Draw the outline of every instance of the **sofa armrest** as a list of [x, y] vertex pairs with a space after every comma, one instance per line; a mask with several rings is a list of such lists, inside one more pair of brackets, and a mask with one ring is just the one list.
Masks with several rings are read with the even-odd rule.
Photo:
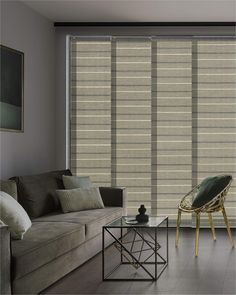
[[0, 280], [0, 294], [11, 294], [11, 280], [10, 276], [11, 268], [11, 259], [10, 238], [10, 233], [7, 226], [3, 225], [0, 225], [0, 271], [1, 275]]
[[112, 206], [116, 207], [123, 207], [123, 213], [126, 214], [126, 209], [127, 193], [127, 189], [124, 187], [99, 187], [100, 193], [105, 206], [112, 207]]

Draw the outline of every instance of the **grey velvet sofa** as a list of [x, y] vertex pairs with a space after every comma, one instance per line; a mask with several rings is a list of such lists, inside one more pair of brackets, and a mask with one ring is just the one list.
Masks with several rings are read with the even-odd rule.
[[[18, 200], [28, 213], [32, 221], [32, 226], [25, 234], [23, 240], [11, 240], [9, 232], [5, 226], [0, 226], [1, 236], [1, 294], [7, 293], [20, 294], [34, 294], [38, 293], [52, 284], [76, 268], [101, 251], [102, 243], [102, 226], [122, 216], [125, 212], [125, 198], [126, 192], [125, 188], [113, 187], [115, 188], [103, 187], [99, 188], [105, 207], [104, 209], [97, 209], [63, 214], [54, 194], [55, 189], [63, 189], [63, 183], [61, 178], [63, 174], [72, 175], [69, 170], [50, 172], [38, 175], [18, 177], [13, 178], [17, 184]], [[108, 244], [113, 241], [107, 241]]]

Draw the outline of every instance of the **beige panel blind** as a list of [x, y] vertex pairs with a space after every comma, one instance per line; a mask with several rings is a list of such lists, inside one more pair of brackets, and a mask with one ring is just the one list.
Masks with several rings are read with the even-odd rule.
[[71, 66], [70, 68], [71, 86], [71, 168], [73, 173], [77, 175], [89, 175], [95, 184], [108, 186], [111, 185], [111, 45], [110, 41], [98, 39], [91, 40], [76, 38], [71, 41]]
[[[181, 198], [191, 189], [192, 185], [192, 44], [191, 40], [159, 39], [153, 42], [153, 60], [152, 64], [153, 70], [153, 77], [152, 82], [153, 94], [152, 123], [153, 137], [152, 159], [153, 163], [152, 168], [153, 175], [152, 180], [153, 184], [152, 189], [153, 213], [168, 215], [171, 222], [176, 222], [177, 212], [177, 208]], [[191, 220], [191, 215], [187, 214], [183, 214], [182, 219], [182, 224], [190, 224]]]
[[115, 49], [113, 52], [113, 90], [112, 94], [115, 101], [113, 112], [114, 111], [113, 120], [115, 120], [113, 132], [116, 134], [112, 143], [112, 147], [115, 151], [115, 157], [113, 160], [113, 168], [114, 170], [112, 182], [116, 185], [121, 186], [126, 186], [128, 190], [128, 210], [129, 214], [137, 214], [137, 209], [141, 204], [145, 204], [146, 208], [151, 212], [151, 120], [151, 41], [147, 40], [116, 40], [115, 45]]
[[[232, 187], [227, 197], [225, 205], [227, 214], [231, 224], [236, 224], [236, 149], [236, 41], [232, 39], [208, 39], [206, 40], [198, 40], [194, 41], [195, 58], [193, 70], [194, 79], [193, 90], [193, 101], [194, 105], [193, 122], [193, 138], [194, 136], [193, 147], [195, 150], [193, 170], [196, 178], [195, 183], [199, 182], [204, 178], [210, 175], [214, 175], [223, 173], [232, 174], [234, 179]], [[222, 214], [214, 214], [216, 226], [223, 224]]]
[[[90, 175], [94, 183], [99, 186], [126, 186], [128, 190], [128, 214], [136, 214], [140, 204], [145, 204], [150, 214], [168, 215], [172, 225], [176, 224], [177, 206], [182, 197], [205, 177], [222, 173], [229, 173], [236, 177], [236, 42], [232, 39], [170, 39], [115, 38], [104, 40], [100, 38], [87, 39], [78, 37], [71, 40], [70, 86], [71, 96], [71, 168], [73, 173], [79, 175]], [[236, 185], [234, 181], [226, 202], [226, 209], [230, 220], [235, 226], [236, 214]], [[191, 225], [191, 214], [182, 214], [182, 224]], [[223, 217], [216, 214], [216, 225], [222, 225]], [[209, 224], [203, 217], [202, 224]]]

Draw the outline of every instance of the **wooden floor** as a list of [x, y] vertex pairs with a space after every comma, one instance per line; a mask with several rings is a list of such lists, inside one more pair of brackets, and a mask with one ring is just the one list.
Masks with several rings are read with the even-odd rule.
[[[83, 265], [60, 280], [43, 292], [41, 294], [173, 294], [236, 294], [236, 249], [230, 246], [225, 229], [216, 229], [217, 240], [215, 243], [212, 239], [210, 229], [201, 229], [200, 234], [199, 256], [195, 259], [194, 250], [195, 233], [194, 229], [181, 229], [179, 248], [175, 249], [175, 233], [174, 229], [169, 229], [169, 264], [157, 282], [103, 282], [101, 274], [102, 272], [102, 255], [99, 254]], [[234, 232], [234, 240], [235, 238], [235, 230]]]

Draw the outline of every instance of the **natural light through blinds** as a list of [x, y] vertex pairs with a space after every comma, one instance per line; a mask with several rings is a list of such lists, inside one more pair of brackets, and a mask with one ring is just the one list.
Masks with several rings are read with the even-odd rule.
[[[70, 49], [70, 70], [71, 168], [73, 173], [79, 175], [89, 175], [96, 186], [126, 186], [128, 191], [128, 214], [136, 214], [139, 204], [145, 204], [149, 214], [169, 215], [170, 224], [175, 224], [178, 203], [184, 194], [206, 177], [224, 173], [231, 174], [236, 177], [236, 45], [235, 39], [213, 38], [154, 38], [134, 37], [118, 38], [72, 37]], [[226, 200], [226, 209], [232, 224], [236, 222], [236, 187], [235, 180]], [[183, 224], [187, 225], [191, 224], [191, 215], [183, 215]], [[221, 216], [215, 223], [219, 225], [224, 224]]]
[[104, 40], [100, 40], [73, 39], [71, 43], [71, 85], [70, 89], [71, 93], [71, 168], [73, 173], [77, 175], [89, 175], [94, 183], [101, 186], [107, 186], [111, 185], [111, 45], [110, 41]]
[[[152, 151], [153, 164], [152, 169], [153, 173], [152, 178], [153, 187], [152, 196], [154, 211], [158, 214], [162, 214], [169, 215], [170, 220], [176, 220], [177, 214], [177, 208], [181, 197], [187, 192], [191, 190], [192, 184], [192, 43], [190, 40], [158, 39], [153, 42], [153, 57], [152, 66], [153, 70], [152, 89], [153, 96], [152, 113], [153, 146]], [[182, 222], [186, 224], [190, 224], [192, 215], [183, 213]]]
[[112, 162], [116, 172], [114, 175], [113, 184], [128, 187], [128, 205], [129, 213], [135, 214], [140, 204], [144, 204], [150, 213], [151, 207], [151, 40], [118, 40], [115, 41], [115, 48], [112, 55], [115, 69], [112, 73], [113, 77], [113, 90], [112, 95], [114, 99], [115, 116], [112, 117], [115, 121], [115, 125], [112, 131], [115, 135], [115, 140], [112, 144], [112, 148], [117, 152]]
[[[236, 210], [236, 41], [228, 39], [217, 39], [203, 40], [193, 40], [193, 47], [195, 54], [195, 59], [193, 62], [193, 115], [193, 146], [195, 150], [193, 161], [193, 169], [195, 177], [194, 182], [199, 183], [202, 179], [211, 175], [223, 173], [231, 174], [234, 180], [230, 191], [226, 199], [225, 206], [228, 217], [235, 226]], [[222, 224], [222, 213], [214, 214], [214, 220], [216, 225]], [[207, 216], [205, 222], [208, 223]]]

